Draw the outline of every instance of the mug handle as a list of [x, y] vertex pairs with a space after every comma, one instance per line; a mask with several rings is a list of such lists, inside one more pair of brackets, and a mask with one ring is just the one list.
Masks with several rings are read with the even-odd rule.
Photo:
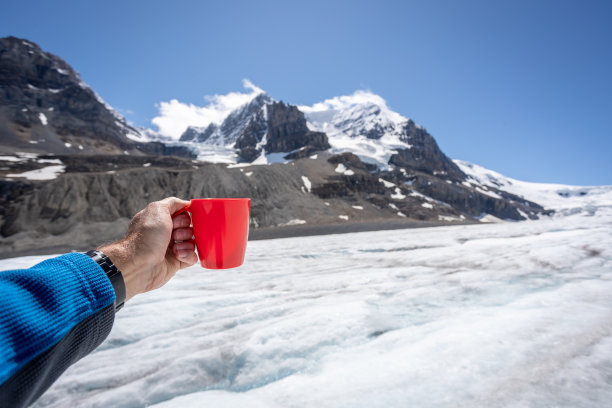
[[179, 210], [173, 214], [172, 215], [171, 217], [174, 219], [177, 216], [185, 212], [188, 212], [190, 208], [190, 204], [188, 204], [188, 205]]

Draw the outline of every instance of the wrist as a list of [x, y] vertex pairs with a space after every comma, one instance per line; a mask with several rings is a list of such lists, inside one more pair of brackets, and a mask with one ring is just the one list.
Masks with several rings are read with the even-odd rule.
[[137, 282], [137, 278], [138, 272], [132, 251], [128, 242], [124, 241], [120, 241], [97, 248], [97, 249], [107, 255], [108, 257], [122, 273], [123, 279], [125, 286], [125, 300], [126, 302], [139, 293]]
[[86, 254], [94, 260], [100, 267], [106, 275], [110, 282], [115, 293], [114, 308], [117, 313], [124, 305], [126, 298], [126, 287], [121, 272], [104, 252], [97, 250], [89, 250]]

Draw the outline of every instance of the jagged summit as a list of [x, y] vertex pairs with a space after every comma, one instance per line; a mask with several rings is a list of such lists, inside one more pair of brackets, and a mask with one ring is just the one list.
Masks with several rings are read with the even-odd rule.
[[260, 93], [250, 101], [232, 112], [220, 124], [212, 123], [205, 127], [188, 127], [178, 141], [198, 144], [200, 151], [205, 151], [211, 148], [225, 148], [228, 154], [234, 153], [237, 161], [248, 162], [268, 163], [268, 155], [274, 154], [288, 160], [330, 148], [327, 137], [324, 133], [312, 131], [308, 128], [304, 114], [295, 106], [276, 101], [265, 93]]

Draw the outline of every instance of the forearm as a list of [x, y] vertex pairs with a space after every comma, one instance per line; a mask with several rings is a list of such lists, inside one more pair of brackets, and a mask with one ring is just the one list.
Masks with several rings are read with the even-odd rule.
[[114, 318], [114, 290], [107, 277], [95, 261], [83, 254], [68, 254], [44, 262], [26, 270], [0, 272], [0, 406], [20, 407], [29, 405], [48, 388], [66, 368], [96, 348], [107, 336], [111, 329]]
[[[0, 272], [0, 407], [17, 407], [26, 406], [40, 396], [66, 368], [96, 348], [110, 332], [115, 314], [115, 291], [112, 284], [119, 288], [117, 306], [138, 294], [162, 287], [179, 269], [195, 264], [197, 260], [194, 243], [190, 240], [193, 235], [189, 216], [183, 213], [172, 219], [173, 214], [190, 203], [173, 197], [150, 204], [133, 217], [125, 237], [119, 241], [98, 248], [106, 255], [91, 254], [102, 259], [100, 265], [85, 254], [69, 254], [46, 261], [27, 270]], [[113, 267], [108, 268], [107, 258], [123, 275], [118, 281]]]

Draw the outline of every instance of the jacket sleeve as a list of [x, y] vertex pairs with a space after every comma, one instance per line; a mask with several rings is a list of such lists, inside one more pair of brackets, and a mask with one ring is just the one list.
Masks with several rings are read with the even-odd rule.
[[72, 253], [47, 260], [29, 269], [0, 272], [0, 407], [24, 407], [34, 402], [71, 365], [95, 349], [109, 334], [113, 324], [115, 311], [114, 307], [115, 295], [113, 287], [100, 266], [86, 254]]

